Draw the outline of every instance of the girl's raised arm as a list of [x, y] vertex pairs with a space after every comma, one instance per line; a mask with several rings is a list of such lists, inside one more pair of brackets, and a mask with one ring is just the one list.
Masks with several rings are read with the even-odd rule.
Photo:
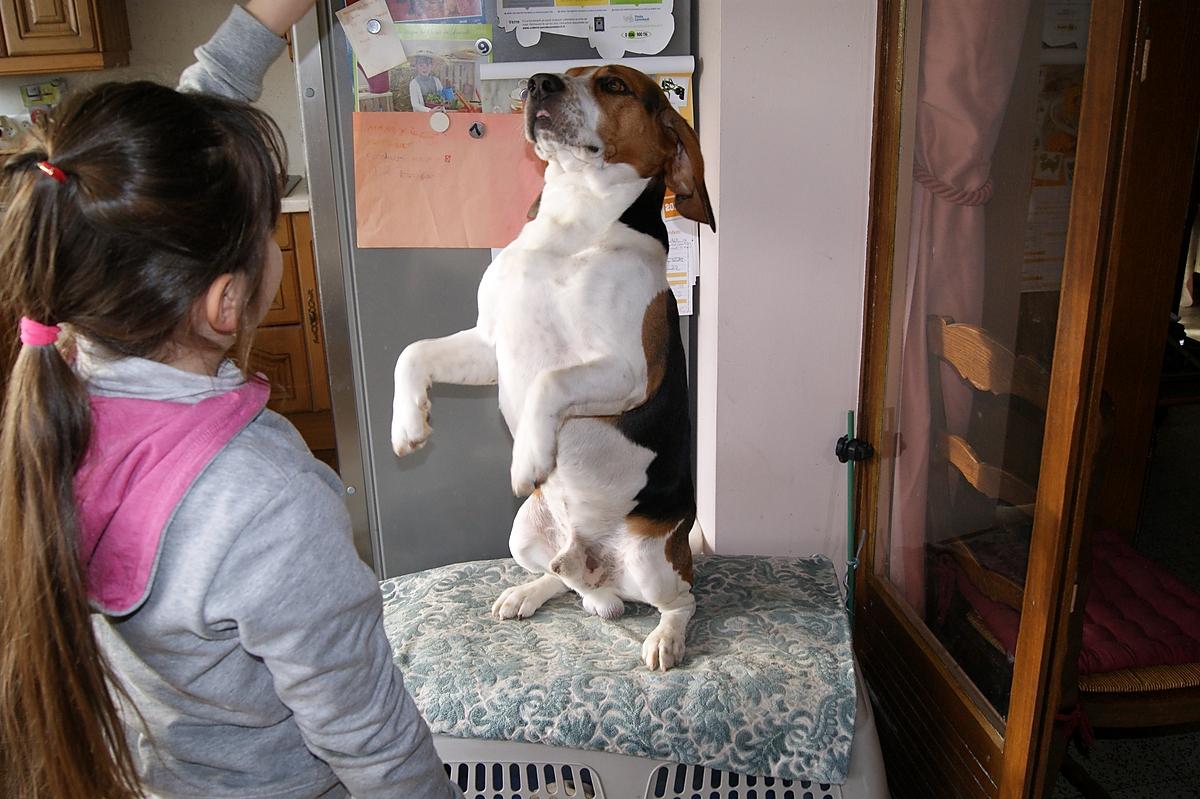
[[245, 10], [278, 36], [282, 36], [314, 6], [316, 0], [248, 0], [245, 4]]
[[197, 62], [183, 71], [178, 88], [184, 91], [194, 91], [208, 93], [248, 102], [256, 101], [261, 95], [263, 78], [267, 70], [283, 51], [285, 44], [282, 35], [314, 5], [315, 0], [250, 0], [244, 7], [235, 5], [227, 19], [207, 42], [195, 50]]

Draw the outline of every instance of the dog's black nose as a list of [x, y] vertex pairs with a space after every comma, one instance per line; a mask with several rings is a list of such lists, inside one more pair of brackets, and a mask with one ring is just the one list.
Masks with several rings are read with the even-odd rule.
[[539, 73], [532, 76], [528, 82], [528, 91], [531, 98], [536, 100], [544, 98], [564, 90], [565, 84], [559, 76], [551, 73]]

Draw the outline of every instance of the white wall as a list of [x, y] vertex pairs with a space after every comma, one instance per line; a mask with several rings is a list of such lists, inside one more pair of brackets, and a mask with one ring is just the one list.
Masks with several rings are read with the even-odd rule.
[[753, 3], [701, 0], [698, 16], [699, 37], [698, 122], [709, 188], [716, 204], [718, 234], [703, 237], [699, 307], [697, 451], [699, 514], [707, 548], [720, 553], [808, 555], [822, 552], [844, 568], [846, 525], [846, 471], [833, 454], [835, 440], [845, 431], [847, 410], [856, 408], [864, 292], [876, 19], [876, 0], [759, 0]]
[[[69, 90], [111, 80], [124, 81], [146, 79], [174, 86], [184, 68], [194, 61], [192, 51], [207, 40], [228, 14], [233, 0], [126, 0], [132, 43], [130, 66], [102, 71], [64, 74]], [[285, 52], [266, 74], [261, 105], [275, 120], [284, 133], [291, 161], [289, 172], [303, 175], [304, 164], [298, 93], [293, 67]], [[0, 77], [0, 114], [23, 113], [19, 90], [21, 85], [49, 80], [54, 75]]]

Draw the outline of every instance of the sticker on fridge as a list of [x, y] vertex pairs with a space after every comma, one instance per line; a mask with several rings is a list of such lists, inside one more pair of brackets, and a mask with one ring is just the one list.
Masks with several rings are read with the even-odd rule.
[[516, 0], [496, 0], [497, 23], [504, 31], [515, 32], [518, 43], [525, 47], [537, 45], [544, 33], [587, 39], [603, 58], [612, 59], [628, 54], [657, 55], [667, 46], [674, 33], [673, 0]]

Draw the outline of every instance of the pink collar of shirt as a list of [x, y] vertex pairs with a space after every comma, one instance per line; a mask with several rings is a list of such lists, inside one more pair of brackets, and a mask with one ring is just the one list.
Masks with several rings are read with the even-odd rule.
[[264, 409], [270, 388], [263, 379], [253, 379], [236, 389], [192, 404], [124, 397], [92, 396], [92, 433], [88, 452], [74, 482], [80, 529], [79, 553], [91, 604], [97, 611], [116, 616], [130, 614], [145, 602], [153, 584], [165, 530], [189, 489], [222, 449]]

